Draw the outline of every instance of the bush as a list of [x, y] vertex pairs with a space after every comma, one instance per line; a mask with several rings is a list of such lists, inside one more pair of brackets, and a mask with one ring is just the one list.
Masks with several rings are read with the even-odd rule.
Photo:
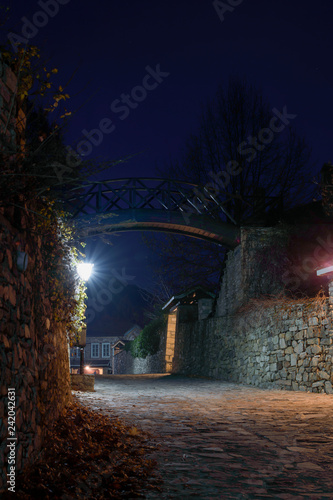
[[167, 315], [163, 315], [151, 321], [148, 325], [146, 325], [136, 339], [130, 342], [128, 346], [126, 346], [126, 350], [130, 352], [133, 357], [138, 358], [145, 358], [149, 355], [157, 354], [159, 348], [160, 342], [160, 332], [165, 326], [167, 322]]

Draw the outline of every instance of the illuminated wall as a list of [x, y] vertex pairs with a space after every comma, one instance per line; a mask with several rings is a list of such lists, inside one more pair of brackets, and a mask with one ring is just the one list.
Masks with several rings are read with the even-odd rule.
[[169, 313], [168, 318], [167, 331], [165, 360], [166, 364], [166, 373], [172, 373], [174, 355], [175, 353], [175, 343], [177, 323], [177, 309], [173, 310], [175, 311]]

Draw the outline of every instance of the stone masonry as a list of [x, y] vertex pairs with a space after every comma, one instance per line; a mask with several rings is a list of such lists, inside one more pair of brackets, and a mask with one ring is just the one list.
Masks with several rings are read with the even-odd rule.
[[[53, 321], [51, 304], [46, 295], [48, 288], [48, 271], [42, 257], [43, 237], [36, 232], [36, 220], [33, 214], [33, 201], [29, 207], [20, 195], [15, 207], [4, 199], [0, 211], [0, 358], [1, 366], [0, 391], [0, 492], [4, 490], [7, 483], [8, 450], [7, 444], [8, 430], [8, 388], [15, 390], [15, 435], [17, 439], [15, 449], [16, 473], [20, 471], [25, 465], [34, 461], [41, 449], [47, 427], [60, 415], [67, 402], [71, 399], [67, 337], [61, 323]], [[25, 116], [21, 108], [17, 107], [16, 96], [17, 78], [11, 69], [4, 63], [0, 53], [0, 150], [10, 170], [10, 162], [16, 159], [15, 153], [24, 147], [23, 135], [25, 124]], [[26, 269], [18, 262], [19, 254], [27, 256], [28, 262]]]
[[[8, 432], [8, 388], [14, 388], [15, 392], [16, 468], [17, 473], [26, 464], [32, 462], [40, 451], [47, 427], [60, 415], [67, 402], [71, 399], [67, 336], [61, 324], [52, 320], [52, 307], [49, 300], [45, 295], [48, 286], [47, 273], [41, 256], [42, 238], [31, 234], [28, 230], [24, 230], [27, 217], [31, 217], [31, 212], [18, 210], [14, 207], [6, 210], [0, 208], [0, 353], [1, 367], [0, 390], [0, 492], [6, 483], [7, 459], [8, 448], [6, 448]], [[28, 265], [26, 271], [20, 271], [17, 264], [18, 249], [28, 255]], [[19, 221], [20, 230], [9, 221]]]
[[282, 288], [281, 276], [285, 260], [284, 245], [288, 236], [285, 231], [278, 228], [242, 228], [242, 245], [229, 254], [218, 300], [215, 317], [199, 321], [179, 321], [177, 325], [172, 373], [180, 374], [206, 376], [264, 387], [278, 387], [291, 390], [332, 393], [333, 371], [333, 310], [333, 284], [329, 288], [329, 296], [313, 299], [291, 300], [281, 294]]
[[16, 141], [15, 126], [16, 122], [15, 118], [16, 112], [16, 102], [14, 98], [14, 92], [15, 94], [17, 80], [15, 76], [8, 66], [2, 62], [2, 58], [0, 53], [0, 111], [1, 109], [0, 118], [1, 149], [4, 147], [13, 151], [14, 153], [16, 146]]
[[203, 376], [209, 376], [220, 379], [270, 388], [277, 387], [294, 390], [332, 393], [333, 371], [333, 336], [330, 299], [323, 304], [309, 303], [298, 304], [278, 303], [271, 305], [259, 303], [252, 308], [243, 311], [232, 317], [218, 317], [193, 323], [182, 323], [178, 325], [173, 373]]

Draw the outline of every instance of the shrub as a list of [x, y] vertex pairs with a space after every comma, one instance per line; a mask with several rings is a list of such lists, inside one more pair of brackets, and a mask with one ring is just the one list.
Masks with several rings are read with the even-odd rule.
[[130, 352], [133, 357], [138, 358], [145, 358], [149, 355], [156, 354], [159, 348], [160, 344], [160, 333], [166, 324], [167, 320], [167, 315], [162, 315], [152, 321], [147, 325], [143, 329], [136, 339], [130, 342], [128, 346], [126, 346], [126, 350]]

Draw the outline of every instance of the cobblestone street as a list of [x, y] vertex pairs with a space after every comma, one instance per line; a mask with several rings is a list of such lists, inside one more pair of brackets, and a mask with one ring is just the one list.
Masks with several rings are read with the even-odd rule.
[[75, 392], [81, 402], [92, 409], [112, 410], [112, 413], [131, 425], [148, 432], [152, 435], [152, 442], [162, 445], [152, 457], [158, 461], [160, 474], [165, 482], [161, 493], [147, 493], [146, 498], [176, 499], [180, 498], [215, 499], [314, 499], [333, 499], [333, 395], [260, 389], [213, 380], [164, 375], [121, 375], [95, 378], [95, 393]]

